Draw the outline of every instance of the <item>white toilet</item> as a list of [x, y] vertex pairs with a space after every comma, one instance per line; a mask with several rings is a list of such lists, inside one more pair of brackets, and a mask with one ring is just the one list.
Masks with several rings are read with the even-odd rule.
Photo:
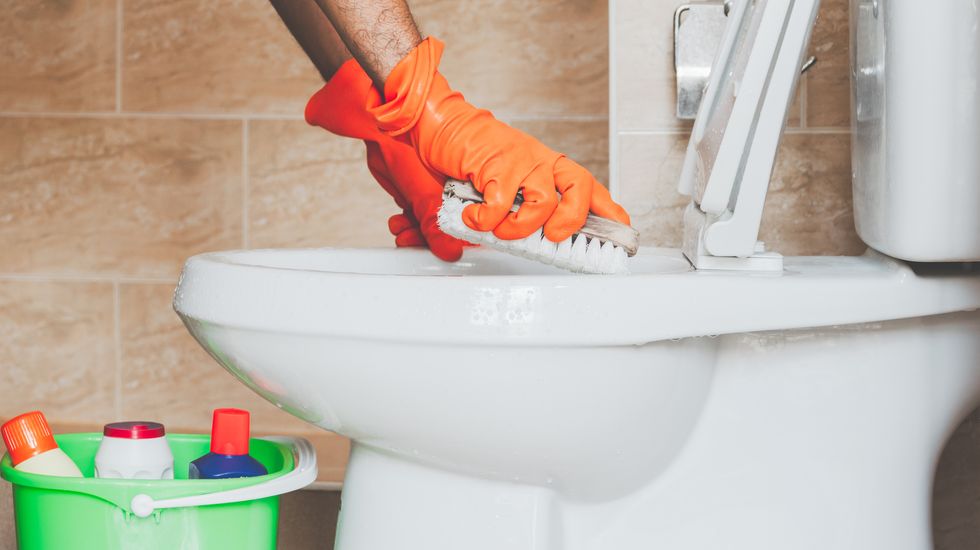
[[776, 146], [817, 1], [740, 0], [733, 5], [732, 20], [696, 125], [681, 188], [693, 196], [685, 223], [685, 249], [643, 249], [625, 277], [575, 275], [489, 250], [470, 249], [458, 264], [441, 263], [424, 250], [257, 250], [207, 254], [188, 259], [173, 304], [195, 338], [228, 370], [259, 394], [299, 418], [353, 439], [336, 545], [339, 550], [810, 550], [925, 550], [931, 548], [930, 497], [934, 465], [949, 433], [980, 400], [980, 269], [980, 203], [977, 11], [961, 1], [852, 0], [855, 58], [855, 207], [860, 236], [875, 249], [860, 257], [782, 257], [754, 243]]

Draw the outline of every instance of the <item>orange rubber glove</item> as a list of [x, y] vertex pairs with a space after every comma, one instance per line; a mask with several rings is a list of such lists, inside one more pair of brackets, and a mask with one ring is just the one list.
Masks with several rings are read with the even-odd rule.
[[[461, 94], [452, 90], [438, 70], [444, 44], [429, 36], [399, 63], [388, 77], [385, 86], [386, 103], [372, 110], [381, 129], [391, 136], [408, 135], [422, 160], [427, 166], [451, 178], [471, 181], [484, 196], [486, 203], [470, 205], [463, 212], [464, 224], [477, 231], [492, 231], [500, 239], [524, 238], [543, 226], [545, 237], [554, 242], [565, 240], [582, 227], [589, 212], [627, 224], [630, 218], [625, 210], [613, 201], [608, 192], [587, 170], [528, 135], [495, 119], [489, 111], [477, 109], [466, 102]], [[523, 192], [524, 202], [517, 212], [510, 213], [510, 209], [519, 190]]]
[[392, 216], [388, 222], [397, 246], [426, 246], [438, 257], [446, 261], [455, 261], [461, 257], [464, 242], [443, 233], [437, 226], [437, 213], [442, 201], [444, 177], [426, 168], [407, 139], [389, 136], [381, 132], [368, 108], [381, 104], [381, 99], [370, 78], [353, 58], [345, 63], [327, 83], [310, 98], [305, 111], [306, 121], [338, 135], [360, 139], [366, 143], [368, 168], [376, 180], [393, 198], [403, 213]]

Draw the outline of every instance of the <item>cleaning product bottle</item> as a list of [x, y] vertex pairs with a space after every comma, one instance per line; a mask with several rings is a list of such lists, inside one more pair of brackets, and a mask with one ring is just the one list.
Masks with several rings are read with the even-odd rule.
[[30, 473], [68, 477], [83, 477], [78, 467], [58, 446], [43, 414], [39, 411], [33, 411], [17, 416], [0, 426], [0, 434], [7, 449], [15, 469]]
[[249, 454], [249, 412], [244, 410], [230, 408], [214, 409], [213, 416], [210, 452], [190, 463], [188, 478], [193, 479], [206, 479], [239, 478], [266, 475], [267, 469]]
[[164, 425], [155, 422], [137, 421], [112, 423], [104, 425], [102, 441], [95, 457], [95, 473], [98, 478], [145, 479], [174, 479], [174, 458], [166, 438]]

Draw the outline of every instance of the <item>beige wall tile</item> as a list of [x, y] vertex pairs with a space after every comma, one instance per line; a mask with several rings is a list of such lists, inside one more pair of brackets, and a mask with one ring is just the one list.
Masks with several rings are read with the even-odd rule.
[[9, 118], [0, 120], [0, 272], [39, 272], [63, 274], [153, 276], [175, 276], [185, 258], [201, 251], [241, 246], [241, 122], [140, 119]]
[[447, 44], [441, 68], [451, 84], [465, 94], [466, 98], [477, 106], [489, 109], [502, 116], [527, 115], [605, 115], [608, 103], [608, 13], [606, 0], [536, 0], [532, 2], [517, 0], [411, 0], [410, 5], [423, 33], [438, 37]]
[[850, 142], [848, 134], [789, 134], [783, 138], [766, 202], [759, 238], [766, 242], [768, 248], [786, 255], [859, 255], [867, 248], [857, 236], [854, 227], [851, 199]]
[[690, 199], [676, 191], [689, 137], [686, 133], [657, 135], [623, 135], [619, 137], [620, 149], [620, 201], [630, 214], [632, 224], [640, 233], [640, 244], [647, 246], [680, 247], [681, 243], [683, 211]]
[[130, 0], [124, 4], [123, 109], [136, 111], [278, 113], [301, 116], [306, 100], [322, 83], [318, 73], [283, 25], [268, 1], [223, 0], [208, 2], [189, 0]]
[[4, 15], [0, 19], [0, 87], [0, 111], [90, 111], [111, 110], [115, 109], [116, 53], [116, 0], [20, 0], [4, 4]]
[[600, 182], [608, 185], [609, 159], [608, 121], [604, 119], [592, 121], [571, 121], [551, 120], [519, 121], [512, 123], [515, 127], [537, 138], [553, 149], [564, 154], [591, 171]]
[[253, 247], [354, 246], [394, 246], [394, 239], [387, 230], [388, 217], [400, 211], [391, 198], [372, 177], [366, 167], [364, 143], [358, 140], [338, 137], [300, 121], [252, 121], [249, 130], [249, 244]]
[[325, 430], [314, 428], [315, 431], [305, 431], [300, 434], [311, 441], [317, 452], [318, 472], [317, 480], [335, 483], [343, 482], [343, 480], [350, 453], [350, 441], [346, 438]]
[[201, 431], [209, 431], [212, 409], [219, 407], [238, 407], [248, 409], [252, 414], [252, 424], [255, 431], [299, 432], [310, 429], [308, 425], [268, 403], [237, 380], [210, 357], [188, 332], [171, 306], [174, 284], [121, 284], [120, 289], [120, 321], [122, 380], [122, 413], [124, 418], [140, 417], [160, 421], [168, 425]]
[[99, 422], [114, 415], [116, 371], [114, 345], [114, 310], [112, 284], [99, 283], [44, 282], [2, 280], [0, 284], [0, 410], [0, 417], [8, 418], [30, 410], [41, 409], [52, 422], [63, 420]]
[[676, 84], [673, 66], [673, 15], [676, 8], [682, 3], [675, 0], [615, 0], [616, 56], [614, 60], [617, 96], [617, 130], [653, 130], [666, 128], [689, 127], [691, 122], [676, 119]]
[[823, 0], [811, 41], [810, 54], [816, 56], [818, 60], [808, 73], [807, 117], [808, 127], [850, 127], [850, 77], [848, 0]]

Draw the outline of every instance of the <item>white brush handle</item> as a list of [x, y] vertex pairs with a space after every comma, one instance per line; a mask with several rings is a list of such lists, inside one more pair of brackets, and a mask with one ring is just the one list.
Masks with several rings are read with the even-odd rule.
[[[608, 219], [589, 213], [584, 226], [576, 232], [592, 238], [596, 238], [603, 242], [611, 242], [615, 245], [624, 249], [631, 258], [637, 253], [639, 245], [639, 232], [630, 226]], [[485, 203], [483, 196], [470, 182], [448, 179], [444, 189], [446, 195], [457, 197], [462, 200], [478, 203]], [[519, 192], [510, 211], [517, 211], [523, 202], [523, 197]]]

